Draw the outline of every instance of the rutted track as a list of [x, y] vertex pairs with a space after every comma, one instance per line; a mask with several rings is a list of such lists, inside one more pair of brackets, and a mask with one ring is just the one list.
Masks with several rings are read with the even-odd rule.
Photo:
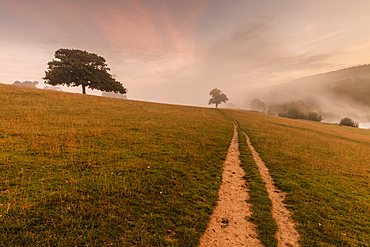
[[[246, 174], [240, 165], [238, 141], [238, 126], [234, 123], [234, 133], [223, 168], [222, 183], [219, 190], [219, 195], [218, 202], [211, 217], [206, 230], [201, 237], [199, 247], [210, 246], [263, 246], [258, 237], [255, 225], [247, 220], [251, 215], [250, 205], [246, 202], [249, 198], [248, 190], [245, 179], [242, 177]], [[272, 178], [269, 173], [268, 169], [252, 145], [248, 136], [243, 132], [246, 137], [247, 142], [266, 188], [269, 197], [272, 203], [272, 214], [278, 226], [278, 230], [276, 236], [279, 247], [288, 246], [299, 246], [299, 235], [295, 228], [295, 223], [291, 218], [289, 210], [285, 207], [283, 201], [286, 195], [276, 187]]]

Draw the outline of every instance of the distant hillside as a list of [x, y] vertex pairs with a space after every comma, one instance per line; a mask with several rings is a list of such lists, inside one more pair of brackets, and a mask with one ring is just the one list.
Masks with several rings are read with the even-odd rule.
[[343, 96], [353, 100], [361, 104], [366, 106], [370, 106], [370, 78], [357, 77], [354, 79], [348, 79], [337, 82], [335, 87], [334, 88], [334, 92], [338, 97]]
[[285, 83], [269, 87], [261, 91], [256, 94], [260, 99], [269, 105], [274, 104], [283, 104], [302, 100], [312, 105], [316, 110], [327, 113], [335, 118], [339, 117], [343, 115], [348, 115], [357, 118], [365, 118], [368, 113], [370, 105], [370, 65], [363, 65], [361, 66], [353, 67], [316, 75], [298, 79]]
[[285, 83], [273, 86], [265, 89], [263, 93], [264, 98], [269, 98], [273, 100], [281, 101], [283, 99], [287, 101], [296, 100], [313, 97], [315, 98], [318, 94], [327, 93], [335, 93], [335, 88], [339, 82], [346, 80], [354, 80], [357, 78], [363, 78], [370, 79], [370, 65], [361, 65], [363, 66], [354, 67], [317, 75], [302, 78], [298, 79]]

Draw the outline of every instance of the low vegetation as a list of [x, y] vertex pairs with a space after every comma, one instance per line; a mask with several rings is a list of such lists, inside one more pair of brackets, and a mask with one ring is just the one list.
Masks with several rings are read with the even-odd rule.
[[313, 121], [320, 122], [323, 120], [323, 117], [319, 114], [316, 112], [310, 112], [307, 114], [295, 108], [291, 108], [293, 109], [290, 109], [286, 112], [282, 112], [277, 115], [280, 117], [282, 117], [294, 119], [300, 119]]
[[[268, 167], [278, 187], [289, 194], [285, 201], [298, 225], [302, 246], [370, 246], [370, 132], [362, 129], [276, 117], [247, 111], [211, 109], [139, 102], [117, 99], [33, 89], [0, 84], [0, 127], [0, 244], [7, 246], [197, 246], [217, 199], [217, 191], [221, 181], [222, 165], [233, 133], [232, 120], [236, 120], [241, 130], [246, 132]], [[254, 213], [250, 219], [256, 223], [261, 241], [267, 246], [276, 246], [276, 239], [272, 236], [277, 229], [270, 212], [271, 206], [262, 182], [242, 135], [239, 135], [242, 164], [247, 173], [246, 177], [250, 191], [250, 201]]]
[[342, 119], [341, 120], [339, 124], [340, 125], [348, 126], [353, 127], [357, 127], [358, 129], [359, 123], [348, 117], [346, 117]]

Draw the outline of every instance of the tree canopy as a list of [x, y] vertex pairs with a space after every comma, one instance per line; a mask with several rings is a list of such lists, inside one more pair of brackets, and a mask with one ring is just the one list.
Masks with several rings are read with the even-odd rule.
[[21, 82], [19, 81], [15, 81], [13, 84], [13, 85], [26, 87], [37, 88], [36, 84], [37, 85], [40, 83], [37, 81], [25, 81]]
[[222, 103], [226, 103], [229, 100], [226, 95], [219, 90], [220, 89], [215, 88], [209, 93], [212, 98], [210, 99], [208, 104], [215, 104], [216, 108], [218, 108], [218, 105]]
[[127, 92], [120, 82], [117, 81], [107, 72], [111, 70], [107, 66], [105, 58], [89, 52], [76, 49], [60, 49], [55, 52], [55, 59], [48, 63], [48, 69], [44, 78], [45, 83], [53, 86], [60, 85], [64, 85], [73, 87], [82, 86], [82, 93], [86, 95], [86, 88], [95, 89], [107, 92], [112, 92], [124, 94]]
[[360, 103], [363, 105], [369, 106], [370, 104], [370, 79], [358, 77], [354, 79], [347, 79], [337, 82], [335, 87], [334, 88], [334, 92], [339, 96], [345, 96], [344, 100], [352, 100]]

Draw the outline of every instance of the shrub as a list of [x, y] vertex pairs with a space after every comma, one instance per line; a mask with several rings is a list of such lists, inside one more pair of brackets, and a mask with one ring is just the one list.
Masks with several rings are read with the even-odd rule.
[[341, 120], [339, 124], [340, 125], [348, 126], [353, 127], [357, 127], [358, 129], [358, 122], [355, 121], [348, 117], [346, 117], [342, 119]]
[[315, 112], [310, 112], [308, 115], [307, 119], [313, 121], [321, 122], [324, 118], [322, 116]]

